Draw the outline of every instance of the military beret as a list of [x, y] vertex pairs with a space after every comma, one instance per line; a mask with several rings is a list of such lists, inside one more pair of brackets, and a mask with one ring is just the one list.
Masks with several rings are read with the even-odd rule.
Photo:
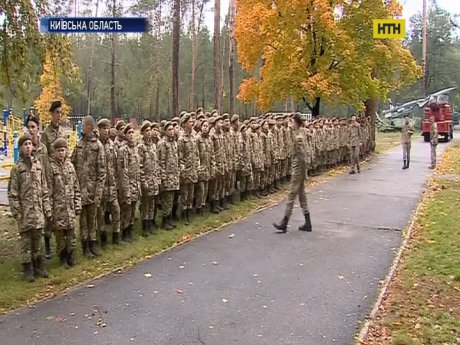
[[272, 126], [276, 124], [276, 121], [275, 120], [270, 118], [268, 121], [268, 123], [271, 127]]
[[180, 118], [182, 118], [186, 113], [187, 115], [187, 111], [184, 110], [180, 112], [179, 117]]
[[225, 113], [221, 116], [223, 120], [226, 120], [230, 118], [228, 113]]
[[208, 121], [209, 121], [210, 124], [215, 125], [213, 124], [219, 120], [222, 120], [222, 117], [220, 116], [211, 116]]
[[126, 134], [127, 134], [128, 131], [132, 129], [134, 129], [132, 124], [130, 123], [128, 123], [123, 130], [123, 133]]
[[196, 113], [203, 113], [203, 108], [202, 107], [198, 107], [196, 110]]
[[201, 113], [200, 113], [197, 118], [197, 120], [204, 119], [206, 118], [205, 114]]
[[216, 109], [212, 110], [211, 115], [211, 116], [215, 114], [218, 114], [218, 112]]
[[178, 124], [180, 120], [179, 117], [175, 117], [171, 119], [171, 122], [174, 123]]
[[61, 137], [61, 138], [56, 139], [53, 144], [53, 148], [55, 149], [62, 148], [62, 147], [67, 148], [68, 146], [67, 140]]
[[157, 128], [157, 130], [160, 126], [158, 123], [154, 122], [151, 123], [151, 128]]
[[181, 126], [185, 124], [186, 122], [190, 120], [191, 116], [191, 114], [189, 113], [187, 113], [183, 115], [180, 120], [180, 124]]
[[50, 107], [49, 110], [51, 112], [52, 112], [58, 108], [62, 106], [62, 105], [61, 101], [57, 100], [56, 100], [52, 102]]
[[115, 126], [116, 130], [120, 130], [127, 125], [126, 124], [124, 121], [125, 120], [120, 120], [118, 121], [117, 122]]
[[146, 120], [144, 120], [142, 124], [140, 129], [141, 131], [142, 132], [146, 130], [147, 128], [151, 128], [152, 125], [150, 121]]
[[166, 131], [168, 127], [173, 126], [174, 126], [173, 122], [168, 121], [166, 122], [165, 123], [163, 127], [163, 130]]
[[234, 114], [231, 118], [231, 123], [233, 123], [239, 120], [239, 116], [236, 114]]
[[240, 128], [240, 130], [241, 132], [245, 130], [246, 130], [247, 127], [246, 124], [242, 124]]
[[31, 121], [37, 124], [38, 127], [40, 122], [39, 120], [40, 119], [32, 114], [29, 114], [26, 120], [25, 126], [26, 125], [27, 127], [27, 124]]
[[103, 118], [101, 119], [97, 122], [97, 126], [100, 127], [110, 127], [110, 122], [107, 118]]
[[18, 141], [19, 147], [21, 147], [25, 142], [29, 140], [32, 141], [32, 137], [28, 134], [25, 134], [21, 136]]

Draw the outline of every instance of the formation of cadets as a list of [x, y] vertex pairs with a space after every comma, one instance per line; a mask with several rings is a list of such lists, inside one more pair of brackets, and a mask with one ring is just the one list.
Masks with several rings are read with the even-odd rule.
[[179, 220], [187, 226], [194, 214], [203, 215], [205, 210], [217, 214], [236, 202], [237, 195], [241, 201], [251, 197], [261, 197], [277, 191], [281, 185], [289, 181], [294, 143], [300, 132], [308, 176], [350, 160], [350, 173], [359, 172], [359, 159], [372, 149], [370, 119], [362, 117], [347, 119], [320, 119], [302, 122], [302, 126], [294, 133], [291, 114], [267, 114], [241, 121], [238, 115], [220, 114], [215, 110], [209, 113], [200, 108], [193, 112], [184, 112], [169, 121], [154, 122], [144, 121], [137, 132], [131, 124], [119, 120], [113, 128], [108, 119], [103, 118], [96, 122], [90, 115], [83, 118], [83, 135], [72, 152], [68, 152], [68, 145], [64, 130], [60, 125], [62, 110], [60, 101], [54, 101], [50, 108], [51, 122], [39, 137], [39, 119], [30, 114], [26, 124], [28, 132], [19, 139], [20, 157], [12, 170], [8, 190], [11, 211], [19, 226], [23, 270], [25, 279], [32, 282], [37, 277], [47, 277], [41, 247], [42, 233], [45, 239], [45, 258], [51, 258], [50, 234], [55, 234], [57, 252], [62, 266], [68, 267], [76, 265], [76, 218], [79, 217], [79, 235], [83, 253], [86, 257], [101, 256], [100, 247], [105, 248], [110, 239], [113, 245], [134, 241], [135, 207], [139, 206], [142, 236], [151, 236], [158, 227], [173, 231]]

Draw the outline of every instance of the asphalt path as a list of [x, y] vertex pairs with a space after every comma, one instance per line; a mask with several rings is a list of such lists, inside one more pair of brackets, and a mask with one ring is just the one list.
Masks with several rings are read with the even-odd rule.
[[[123, 273], [110, 275], [70, 291], [63, 295], [30, 308], [25, 308], [0, 318], [0, 343], [4, 345], [117, 344], [205, 345], [309, 344], [313, 345], [350, 344], [376, 299], [381, 285], [402, 239], [402, 231], [408, 224], [411, 213], [416, 207], [431, 171], [429, 167], [429, 145], [417, 140], [412, 143], [412, 159], [410, 169], [401, 171], [401, 147], [394, 148], [363, 168], [361, 174], [344, 174], [312, 187], [307, 193], [312, 216], [313, 233], [296, 231], [304, 219], [297, 205], [294, 210], [288, 234], [275, 234], [272, 222], [282, 219], [285, 203], [252, 215], [246, 219], [143, 262]], [[446, 145], [439, 144], [438, 155]]]

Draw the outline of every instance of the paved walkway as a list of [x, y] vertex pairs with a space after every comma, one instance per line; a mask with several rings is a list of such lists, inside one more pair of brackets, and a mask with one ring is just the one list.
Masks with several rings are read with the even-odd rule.
[[[274, 233], [272, 222], [281, 219], [284, 203], [267, 210], [142, 263], [119, 275], [111, 275], [93, 282], [93, 288], [81, 287], [54, 299], [0, 318], [1, 345], [142, 344], [174, 345], [285, 344], [314, 345], [351, 344], [361, 322], [370, 310], [401, 240], [402, 229], [406, 227], [429, 175], [429, 146], [421, 141], [413, 142], [411, 169], [401, 170], [401, 148], [395, 148], [364, 168], [360, 175], [342, 175], [314, 187], [309, 193], [314, 232], [306, 233], [295, 230], [304, 220], [298, 208], [294, 210], [290, 232], [284, 235]], [[439, 154], [446, 145], [440, 144]]]

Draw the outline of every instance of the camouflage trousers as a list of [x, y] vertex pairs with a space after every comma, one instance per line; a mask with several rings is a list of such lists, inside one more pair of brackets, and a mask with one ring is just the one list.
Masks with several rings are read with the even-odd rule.
[[253, 190], [258, 190], [261, 186], [261, 177], [262, 171], [259, 169], [253, 168], [253, 180], [254, 178], [253, 186]]
[[209, 181], [199, 181], [196, 185], [195, 193], [196, 199], [196, 207], [198, 208], [205, 207], [207, 196], [208, 195]]
[[135, 214], [137, 201], [133, 201], [135, 202], [127, 203], [123, 203], [120, 208], [121, 208], [121, 213], [120, 217], [121, 229], [125, 229], [129, 227], [129, 226], [133, 226], [135, 222]]
[[44, 229], [31, 229], [29, 230], [20, 232], [20, 239], [21, 259], [21, 263], [28, 263], [35, 259], [41, 255], [41, 237]]
[[174, 198], [176, 191], [172, 190], [173, 191], [162, 191], [161, 194], [161, 200], [162, 210], [163, 216], [170, 216], [172, 213]]
[[49, 238], [52, 237], [53, 230], [52, 225], [53, 224], [49, 224], [48, 220], [45, 220], [45, 225], [43, 229], [44, 235], [44, 236]]
[[253, 175], [251, 174], [244, 175], [242, 172], [239, 177], [240, 185], [240, 192], [244, 192], [251, 191], [253, 188]]
[[54, 232], [56, 240], [56, 249], [57, 253], [60, 253], [64, 248], [68, 254], [69, 253], [75, 249], [76, 245], [76, 239], [75, 228], [70, 228], [68, 229], [55, 229]]
[[410, 161], [410, 155], [411, 143], [409, 142], [407, 143], [402, 143], [403, 155], [403, 160], [406, 161]]
[[107, 232], [107, 224], [105, 224], [105, 220], [104, 215], [106, 211], [110, 211], [112, 222], [112, 233], [120, 233], [120, 227], [121, 229], [120, 220], [120, 208], [119, 204], [118, 199], [114, 199], [113, 201], [103, 202], [99, 208], [98, 207], [97, 212], [96, 219], [98, 232]]
[[209, 193], [210, 200], [218, 200], [222, 199], [223, 195], [223, 189], [224, 175], [220, 175], [216, 174], [215, 178], [210, 180], [209, 185], [209, 189], [208, 193]]
[[298, 195], [300, 206], [304, 214], [309, 212], [306, 193], [304, 184], [305, 186], [306, 171], [305, 167], [297, 171], [293, 171], [292, 174], [290, 184], [290, 190], [288, 196], [288, 198], [284, 215], [285, 217], [289, 218], [291, 217], [294, 204], [296, 198]]
[[90, 204], [88, 205], [83, 205], [82, 210], [80, 216], [80, 236], [81, 240], [85, 240], [96, 241], [97, 237], [96, 228], [96, 214], [97, 212], [95, 204]]
[[224, 178], [225, 184], [224, 188], [225, 190], [225, 196], [228, 196], [233, 194], [234, 192], [234, 188], [236, 177], [236, 171], [232, 169], [226, 173]]
[[194, 190], [194, 184], [192, 183], [181, 183], [180, 188], [180, 200], [182, 207], [183, 210], [188, 210], [193, 208]]
[[359, 155], [360, 146], [351, 146], [350, 149], [350, 169], [351, 171], [355, 171], [355, 168], [359, 170], [360, 166]]
[[431, 161], [431, 167], [434, 168], [436, 167], [436, 152], [437, 144], [430, 143]]
[[289, 166], [289, 160], [290, 159], [287, 158], [283, 159], [282, 166], [282, 177], [286, 177], [291, 172], [288, 170]]
[[154, 196], [142, 196], [141, 198], [140, 205], [139, 210], [140, 208], [140, 216], [142, 220], [153, 220], [155, 215], [155, 206], [156, 208], [155, 201], [156, 197]]

